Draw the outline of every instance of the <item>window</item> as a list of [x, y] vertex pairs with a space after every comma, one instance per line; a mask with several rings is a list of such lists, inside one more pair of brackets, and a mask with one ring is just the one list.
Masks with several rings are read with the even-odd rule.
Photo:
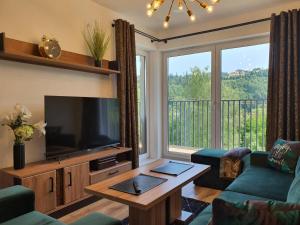
[[165, 155], [180, 154], [190, 154], [202, 148], [218, 148], [231, 149], [235, 147], [248, 147], [255, 151], [264, 150], [265, 142], [267, 101], [266, 103], [268, 78], [269, 46], [266, 38], [253, 39], [212, 46], [206, 48], [185, 50], [170, 52], [165, 55], [165, 60], [167, 67], [167, 101], [164, 102], [167, 115], [167, 125], [165, 130], [168, 134], [167, 146]]
[[255, 45], [237, 48], [225, 49], [221, 51], [221, 61], [222, 65], [221, 82], [221, 128], [221, 138], [222, 148], [228, 149], [240, 146], [248, 147], [253, 150], [265, 150], [265, 145], [267, 102], [268, 71], [269, 53], [269, 44], [261, 44], [259, 45]]
[[140, 155], [144, 155], [148, 154], [147, 149], [147, 132], [146, 107], [146, 85], [147, 87], [146, 76], [147, 76], [146, 71], [147, 66], [146, 65], [146, 56], [142, 55], [137, 55], [136, 57], [137, 77], [137, 81], [138, 113], [138, 121], [139, 143], [139, 149]]
[[199, 53], [175, 56], [168, 58], [168, 107], [169, 129], [169, 151], [182, 153], [183, 152], [187, 153], [196, 149], [211, 146], [211, 64], [212, 52], [200, 52]]

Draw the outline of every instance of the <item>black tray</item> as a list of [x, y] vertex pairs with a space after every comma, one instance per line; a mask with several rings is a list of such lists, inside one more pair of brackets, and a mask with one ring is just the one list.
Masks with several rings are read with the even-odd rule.
[[[110, 187], [110, 189], [113, 189], [118, 191], [127, 193], [135, 195], [139, 195], [148, 191], [154, 188], [167, 181], [167, 179], [155, 177], [153, 176], [142, 174], [139, 175], [131, 179], [129, 179], [117, 184]], [[135, 188], [134, 187], [134, 182], [136, 187], [140, 192], [137, 192]]]
[[194, 165], [189, 164], [185, 163], [181, 163], [172, 161], [169, 161], [167, 164], [163, 165], [151, 170], [151, 172], [161, 173], [164, 174], [175, 176], [177, 176], [185, 172], [194, 167]]

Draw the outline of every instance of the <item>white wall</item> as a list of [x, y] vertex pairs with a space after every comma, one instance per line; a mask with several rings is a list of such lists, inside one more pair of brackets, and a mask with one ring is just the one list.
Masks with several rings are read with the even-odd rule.
[[[157, 45], [158, 49], [162, 51], [166, 51], [197, 46], [200, 46], [217, 43], [235, 40], [237, 39], [253, 37], [257, 36], [261, 36], [269, 33], [270, 29], [270, 21], [260, 23], [236, 28], [222, 31], [214, 32], [207, 34], [199, 35], [191, 37], [169, 41], [167, 44], [161, 43]], [[270, 17], [272, 13], [279, 13], [282, 11], [286, 11], [291, 9], [300, 8], [300, 1], [291, 2], [287, 3], [285, 1], [281, 1], [284, 3], [272, 7], [259, 10], [255, 12], [251, 12], [240, 14], [237, 12], [232, 12], [232, 16], [230, 15], [218, 20], [211, 20], [208, 22], [200, 24], [196, 24], [172, 29], [166, 29], [160, 33], [159, 32], [159, 37], [162, 38], [170, 37], [185, 34], [207, 30], [250, 21]]]
[[[61, 47], [65, 50], [83, 54], [87, 54], [82, 37], [81, 33], [86, 23], [92, 22], [96, 19], [100, 21], [106, 30], [110, 32], [112, 36], [112, 40], [108, 50], [104, 58], [110, 60], [115, 60], [114, 30], [111, 25], [114, 19], [120, 18], [127, 19], [121, 15], [101, 6], [90, 0], [0, 0], [0, 32], [5, 32], [8, 37], [29, 42], [38, 43], [42, 35], [46, 34], [59, 40]], [[34, 65], [30, 65], [0, 60], [0, 116], [12, 110], [13, 106], [17, 103], [24, 104], [30, 108], [33, 113], [33, 122], [44, 119], [43, 95], [83, 96], [96, 97], [116, 97], [116, 76], [112, 75], [108, 77], [99, 75]], [[8, 128], [0, 127], [0, 168], [12, 165], [12, 155], [13, 137]], [[26, 161], [30, 162], [44, 159], [45, 147], [45, 142], [44, 137], [36, 137], [30, 142], [26, 143]], [[147, 39], [136, 35], [137, 46], [150, 50], [156, 47]], [[139, 25], [134, 21], [129, 21], [132, 23]]]

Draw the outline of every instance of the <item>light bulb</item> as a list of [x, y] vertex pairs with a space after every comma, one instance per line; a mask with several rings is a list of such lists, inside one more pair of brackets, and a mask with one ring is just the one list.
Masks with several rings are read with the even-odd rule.
[[160, 7], [161, 3], [159, 0], [156, 0], [155, 2], [154, 0], [153, 7], [156, 11], [159, 7]]
[[164, 22], [163, 24], [164, 28], [168, 28], [169, 26], [169, 22], [165, 21]]
[[215, 4], [220, 2], [220, 0], [211, 0], [212, 3]]
[[178, 4], [178, 8], [179, 10], [183, 10], [183, 5], [182, 0], [179, 0]]
[[163, 28], [168, 28], [169, 24], [170, 16], [171, 15], [166, 16], [163, 26], [165, 27]]
[[209, 13], [213, 11], [213, 6], [207, 6], [206, 9]]
[[151, 9], [152, 7], [152, 6], [149, 2], [147, 5], [147, 9]]
[[150, 18], [153, 14], [153, 10], [151, 9], [150, 9], [148, 11], [147, 9], [147, 14]]
[[190, 17], [190, 19], [193, 23], [196, 19], [195, 14], [194, 16], [193, 13]]
[[196, 19], [195, 14], [194, 16], [191, 10], [187, 10], [187, 13], [190, 18], [191, 21], [195, 21]]

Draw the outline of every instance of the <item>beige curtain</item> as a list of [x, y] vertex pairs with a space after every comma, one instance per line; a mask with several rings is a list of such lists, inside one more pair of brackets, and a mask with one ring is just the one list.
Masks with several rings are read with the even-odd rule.
[[120, 115], [121, 113], [120, 123], [121, 135], [120, 133], [121, 142], [122, 146], [131, 147], [133, 150], [132, 154], [133, 166], [136, 169], [139, 165], [138, 133], [138, 123], [137, 90], [136, 61], [135, 33], [134, 25], [130, 25], [127, 21], [119, 20], [115, 21], [116, 50], [117, 61], [118, 61], [121, 73], [118, 77], [118, 96], [120, 100]]
[[288, 12], [283, 12], [279, 15], [272, 15], [271, 25], [270, 50], [269, 82], [268, 89], [268, 103], [267, 126], [267, 138], [266, 143], [267, 151], [271, 149], [273, 144], [277, 138], [281, 138], [289, 140], [300, 140], [300, 71], [300, 60], [299, 56], [300, 50], [300, 10], [293, 10]]

